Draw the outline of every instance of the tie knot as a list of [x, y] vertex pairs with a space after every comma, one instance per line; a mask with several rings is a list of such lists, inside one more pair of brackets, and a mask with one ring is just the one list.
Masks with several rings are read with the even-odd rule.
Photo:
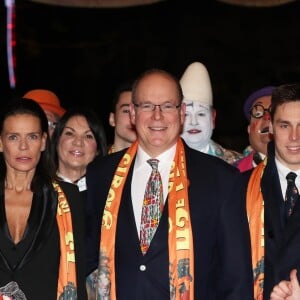
[[157, 159], [150, 159], [146, 161], [149, 163], [153, 170], [158, 170], [158, 166], [159, 160]]
[[295, 179], [297, 176], [298, 175], [293, 172], [289, 172], [286, 177], [288, 183], [295, 183]]

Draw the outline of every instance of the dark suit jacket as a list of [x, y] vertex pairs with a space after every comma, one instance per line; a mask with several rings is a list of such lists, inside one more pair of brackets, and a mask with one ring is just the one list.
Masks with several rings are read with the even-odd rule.
[[[185, 145], [188, 178], [190, 182], [189, 189], [189, 198], [194, 248], [194, 269], [195, 299], [220, 300], [228, 299], [233, 300], [253, 300], [249, 232], [245, 209], [245, 200], [241, 190], [241, 176], [238, 170], [218, 158], [190, 149]], [[133, 163], [124, 188], [119, 212], [115, 247], [117, 300], [130, 299], [166, 299], [170, 300], [169, 287], [168, 258], [168, 200], [166, 203], [161, 221], [146, 256], [142, 255], [139, 245], [139, 238], [135, 222], [131, 198], [131, 182]], [[99, 252], [99, 242], [101, 218], [107, 195], [115, 169], [124, 152], [122, 151], [103, 158], [89, 165], [87, 170], [88, 218], [87, 248], [89, 249], [88, 258], [88, 267], [90, 271], [94, 270], [97, 266]]]
[[274, 144], [272, 141], [268, 146], [268, 161], [262, 178], [261, 187], [264, 201], [265, 251], [265, 261], [264, 298], [265, 300], [270, 299], [270, 294], [274, 286], [282, 280], [288, 280], [290, 271], [293, 267], [298, 269], [298, 278], [300, 274], [300, 205], [299, 200], [295, 207], [286, 225], [284, 219], [284, 203], [277, 168], [275, 163], [274, 150]]

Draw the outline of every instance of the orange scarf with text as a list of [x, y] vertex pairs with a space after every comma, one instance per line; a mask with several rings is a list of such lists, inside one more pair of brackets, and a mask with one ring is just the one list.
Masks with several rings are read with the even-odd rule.
[[61, 188], [57, 182], [53, 182], [53, 185], [58, 194], [58, 202], [57, 213], [56, 217], [57, 221], [60, 239], [60, 255], [59, 274], [58, 281], [57, 300], [70, 300], [77, 299], [76, 272], [75, 257], [74, 244], [72, 224], [71, 213], [69, 205], [65, 195]]
[[254, 290], [254, 300], [263, 300], [264, 268], [264, 203], [262, 194], [261, 189], [261, 180], [267, 160], [265, 157], [265, 160], [258, 165], [252, 172], [249, 181], [247, 189], [247, 198], [246, 202], [247, 208], [247, 213], [250, 231], [252, 259], [253, 274]]
[[[169, 257], [170, 299], [178, 300], [181, 299], [190, 300], [194, 299], [194, 285], [193, 281], [194, 275], [194, 262], [193, 243], [188, 196], [188, 180], [186, 174], [185, 152], [182, 140], [178, 139], [175, 157], [171, 169], [169, 179], [169, 203], [168, 207], [169, 225], [169, 236], [168, 240], [169, 248]], [[115, 172], [107, 198], [102, 219], [99, 264], [98, 268], [97, 299], [102, 299], [103, 295], [109, 296], [105, 299], [116, 300], [115, 271], [115, 242], [118, 212], [121, 200], [123, 188], [132, 162], [136, 154], [138, 145], [136, 140], [123, 156]]]

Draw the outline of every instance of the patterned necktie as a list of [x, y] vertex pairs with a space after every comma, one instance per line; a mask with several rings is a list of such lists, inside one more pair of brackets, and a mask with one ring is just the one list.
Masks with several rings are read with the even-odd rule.
[[150, 159], [146, 161], [152, 166], [152, 171], [147, 184], [144, 197], [142, 210], [140, 230], [140, 242], [142, 253], [145, 254], [149, 247], [150, 243], [158, 225], [162, 212], [164, 203], [163, 202], [163, 191], [162, 182], [160, 174], [158, 170], [158, 164], [159, 160], [155, 159]]
[[292, 213], [292, 211], [297, 200], [299, 196], [299, 193], [297, 188], [295, 184], [295, 179], [297, 176], [295, 173], [291, 172], [289, 173], [288, 173], [286, 177], [287, 181], [287, 187], [285, 199], [285, 206], [286, 220]]

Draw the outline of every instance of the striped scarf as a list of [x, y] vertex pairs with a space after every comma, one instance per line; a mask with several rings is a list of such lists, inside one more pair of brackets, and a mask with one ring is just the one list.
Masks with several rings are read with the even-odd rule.
[[[169, 248], [169, 257], [170, 299], [178, 300], [181, 299], [194, 299], [194, 285], [193, 281], [194, 275], [194, 260], [192, 230], [190, 221], [190, 217], [188, 195], [188, 182], [186, 174], [185, 153], [183, 144], [181, 139], [178, 139], [175, 157], [173, 161], [169, 178], [169, 208], [168, 212], [169, 218], [169, 236], [168, 240]], [[117, 219], [123, 188], [132, 162], [136, 154], [138, 144], [136, 140], [123, 156], [115, 172], [107, 198], [102, 219], [101, 235], [97, 287], [97, 295], [96, 299], [103, 299], [116, 300], [115, 265], [115, 243]]]

